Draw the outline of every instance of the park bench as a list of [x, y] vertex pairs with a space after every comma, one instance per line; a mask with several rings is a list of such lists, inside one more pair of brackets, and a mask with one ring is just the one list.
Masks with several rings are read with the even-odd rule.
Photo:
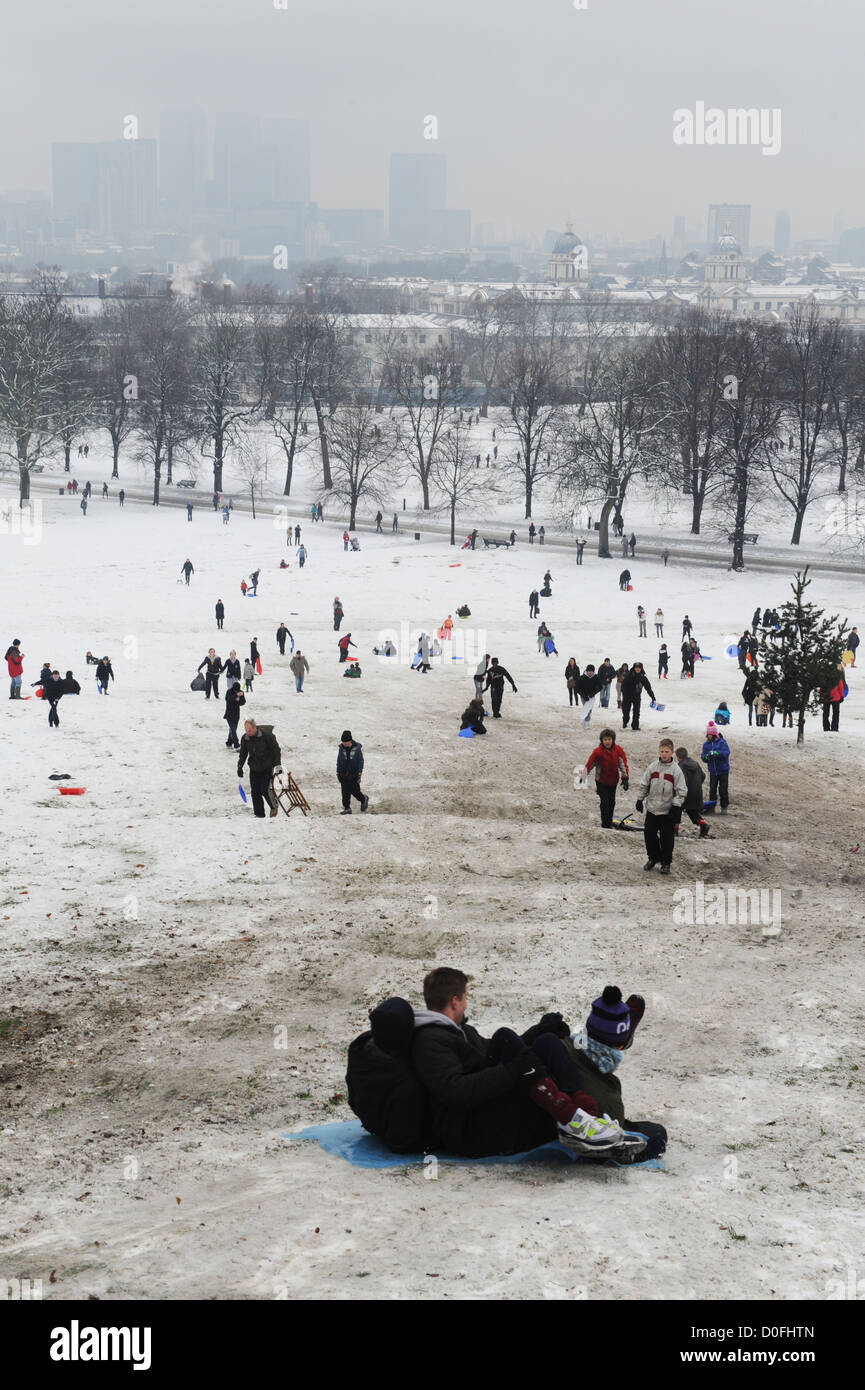
[[511, 543], [508, 538], [500, 538], [483, 536], [484, 548], [492, 547], [497, 548], [501, 547], [510, 548]]
[[[756, 544], [758, 540], [758, 533], [743, 533], [743, 543]], [[729, 544], [733, 544], [735, 541], [735, 533], [729, 533], [727, 539]]]

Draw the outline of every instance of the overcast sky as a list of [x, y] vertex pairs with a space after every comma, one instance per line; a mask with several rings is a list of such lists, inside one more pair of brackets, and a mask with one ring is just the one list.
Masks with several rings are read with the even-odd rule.
[[[571, 216], [580, 235], [669, 236], [675, 212], [703, 226], [709, 201], [752, 203], [752, 240], [771, 240], [775, 211], [790, 210], [794, 236], [830, 236], [837, 213], [847, 226], [865, 225], [865, 115], [861, 74], [865, 44], [865, 0], [590, 0], [578, 11], [571, 0], [404, 0], [288, 0], [288, 10], [275, 10], [273, 0], [0, 0], [4, 79], [0, 93], [0, 188], [50, 189], [50, 141], [119, 138], [124, 115], [138, 114], [141, 136], [157, 136], [160, 109], [184, 106], [306, 118], [312, 128], [313, 198], [323, 206], [385, 207], [389, 152], [434, 149], [449, 156], [449, 205], [471, 208], [475, 221], [494, 222], [498, 237], [542, 232]], [[759, 147], [684, 147], [673, 144], [673, 111], [696, 104], [782, 109], [782, 148], [776, 157], [762, 156]], [[423, 141], [423, 117], [438, 116], [440, 140]]]

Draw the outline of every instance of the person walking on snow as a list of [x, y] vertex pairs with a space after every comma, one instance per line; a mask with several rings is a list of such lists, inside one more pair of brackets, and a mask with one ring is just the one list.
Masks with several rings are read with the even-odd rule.
[[301, 528], [299, 524], [296, 524], [294, 530], [295, 545], [297, 546], [300, 544], [301, 532]]
[[646, 624], [646, 611], [642, 605], [638, 605], [637, 613], [639, 628], [638, 636], [643, 638], [647, 637]]
[[359, 801], [362, 812], [366, 812], [369, 804], [369, 797], [362, 792], [360, 782], [364, 766], [362, 745], [354, 740], [350, 730], [343, 730], [337, 757], [336, 774], [341, 787], [342, 809], [341, 814], [352, 814], [351, 801], [352, 796]]
[[664, 615], [662, 610], [658, 608], [655, 614], [654, 619], [657, 637], [662, 639], [664, 635], [663, 629], [664, 619]]
[[582, 779], [587, 779], [589, 774], [594, 768], [595, 788], [600, 801], [601, 828], [613, 828], [616, 793], [620, 780], [623, 791], [627, 791], [629, 786], [629, 770], [625, 750], [616, 743], [614, 731], [605, 728], [601, 733], [599, 745], [592, 751], [583, 769], [579, 770]]
[[60, 724], [57, 705], [65, 692], [64, 683], [58, 670], [53, 670], [49, 679], [42, 684], [42, 698], [49, 702], [49, 712], [48, 721], [49, 727], [55, 727], [59, 728]]
[[194, 572], [194, 568], [190, 560], [188, 558], [181, 567], [181, 572], [185, 577], [186, 586], [189, 586], [191, 576]]
[[261, 569], [257, 569], [250, 574], [250, 584], [247, 596], [257, 596], [257, 586]]
[[290, 661], [290, 669], [295, 677], [296, 687], [296, 693], [302, 693], [302, 689], [305, 675], [309, 673], [309, 663], [299, 648]]
[[338, 643], [339, 654], [339, 662], [342, 663], [346, 662], [348, 655], [349, 647], [357, 647], [351, 640], [351, 632], [349, 632], [342, 637]]
[[622, 706], [623, 728], [627, 728], [630, 716], [633, 711], [631, 726], [634, 731], [640, 730], [640, 713], [642, 693], [645, 689], [653, 702], [655, 697], [642, 663], [636, 661], [622, 681]]
[[681, 646], [682, 666], [682, 678], [693, 678], [694, 672], [694, 653], [689, 641], [686, 637]]
[[666, 644], [664, 642], [659, 649], [658, 658], [658, 678], [668, 679], [668, 664], [669, 656]]
[[23, 675], [23, 654], [20, 650], [20, 639], [14, 639], [5, 655], [10, 682], [10, 699], [21, 699], [21, 690]]
[[617, 675], [616, 669], [612, 664], [609, 657], [605, 657], [598, 670], [598, 675], [602, 682], [600, 694], [600, 707], [605, 708], [609, 707], [611, 686]]
[[579, 698], [577, 690], [577, 684], [580, 678], [581, 672], [575, 658], [572, 656], [568, 661], [564, 672], [569, 700], [569, 706], [575, 706], [579, 707]]
[[109, 680], [113, 681], [115, 678], [112, 666], [108, 656], [101, 659], [97, 664], [95, 672], [98, 693], [108, 695], [108, 684]]
[[683, 639], [691, 637], [693, 631], [691, 621], [688, 615], [686, 614], [683, 619], [682, 628], [682, 635]]
[[211, 648], [197, 669], [199, 674], [205, 667], [205, 699], [210, 700], [212, 690], [215, 698], [219, 699], [219, 676], [223, 670], [223, 665], [220, 657], [216, 655], [215, 649]]
[[[681, 746], [674, 751], [679, 766], [686, 780], [687, 790], [686, 798], [682, 809], [692, 822], [699, 827], [700, 837], [704, 838], [709, 835], [709, 825], [702, 816], [703, 800], [703, 786], [705, 774], [697, 761], [689, 757], [687, 748]], [[677, 836], [680, 828], [677, 824], [676, 832]]]
[[226, 689], [229, 690], [235, 685], [239, 685], [241, 680], [241, 665], [236, 653], [235, 649], [231, 649], [228, 660], [224, 663], [224, 671], [227, 683]]
[[714, 801], [720, 798], [721, 814], [726, 814], [729, 803], [728, 785], [730, 762], [730, 749], [714, 721], [709, 721], [707, 728], [707, 736], [702, 748], [701, 759], [708, 766], [710, 778], [710, 799]]
[[602, 686], [602, 679], [596, 672], [593, 664], [588, 664], [578, 681], [576, 687], [580, 703], [580, 717], [583, 727], [589, 727], [594, 706], [595, 698]]
[[339, 631], [342, 620], [344, 616], [344, 610], [339, 597], [335, 597], [333, 604], [333, 630]]
[[193, 511], [193, 505], [191, 501], [188, 501], [186, 505], [187, 513], [187, 521], [191, 523]]
[[298, 550], [298, 561], [300, 569], [304, 567], [307, 556], [307, 552], [305, 546], [301, 544]]
[[528, 532], [530, 544], [534, 544], [536, 529], [534, 523], [530, 522]]
[[857, 627], [853, 627], [847, 638], [847, 649], [853, 654], [853, 660], [850, 668], [855, 667], [855, 660], [856, 652], [860, 643]]
[[502, 718], [500, 712], [504, 689], [505, 679], [510, 683], [513, 693], [517, 693], [517, 688], [509, 672], [504, 667], [500, 665], [497, 657], [493, 657], [487, 673], [484, 691], [491, 690], [492, 718]]
[[581, 537], [576, 540], [576, 547], [577, 551], [576, 560], [577, 565], [583, 565], [583, 554], [586, 542], [585, 538]]
[[278, 816], [278, 808], [274, 801], [271, 785], [272, 777], [282, 771], [280, 747], [273, 731], [273, 726], [267, 725], [258, 726], [253, 718], [245, 720], [245, 732], [241, 739], [237, 775], [242, 778], [245, 762], [249, 762], [250, 783], [254, 814], [259, 818], [265, 818], [265, 801], [270, 808], [270, 817]]
[[294, 640], [292, 635], [285, 624], [281, 622], [279, 627], [276, 632], [276, 639], [280, 655], [284, 657], [286, 639], [290, 638], [293, 650]]
[[660, 740], [658, 758], [644, 772], [637, 790], [636, 811], [645, 814], [644, 839], [647, 855], [644, 869], [650, 872], [659, 862], [662, 874], [668, 875], [671, 870], [676, 830], [681, 818], [681, 810], [687, 795], [687, 783], [681, 770], [674, 760], [673, 740], [667, 738]]
[[222, 631], [225, 613], [223, 601], [220, 598], [215, 605], [215, 615], [218, 629]]
[[245, 696], [238, 682], [228, 685], [225, 694], [225, 708], [223, 717], [228, 726], [228, 736], [226, 742], [227, 747], [239, 749], [240, 745], [237, 736], [237, 730], [241, 707], [246, 704]]
[[375, 518], [376, 528], [376, 533], [382, 533], [382, 525], [383, 515], [380, 509], [376, 514]]
[[244, 688], [247, 694], [253, 692], [253, 684], [256, 673], [255, 668], [250, 660], [246, 659], [244, 663], [243, 670]]
[[121, 488], [119, 491], [118, 496], [119, 505], [121, 508], [124, 506], [125, 498], [125, 490]]

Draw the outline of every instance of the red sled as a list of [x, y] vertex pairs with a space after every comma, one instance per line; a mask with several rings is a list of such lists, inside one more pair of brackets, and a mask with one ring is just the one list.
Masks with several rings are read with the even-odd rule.
[[61, 795], [74, 795], [76, 796], [85, 794], [87, 788], [83, 787], [59, 787], [58, 789]]
[[629, 592], [633, 591], [633, 585], [628, 583], [627, 590]]
[[256, 663], [256, 671], [259, 676], [262, 675], [262, 666], [260, 658], [257, 658]]

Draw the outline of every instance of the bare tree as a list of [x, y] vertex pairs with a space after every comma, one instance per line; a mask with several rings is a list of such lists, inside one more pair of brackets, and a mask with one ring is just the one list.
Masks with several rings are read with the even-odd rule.
[[137, 357], [139, 388], [137, 431], [137, 458], [153, 470], [153, 505], [159, 506], [162, 471], [178, 435], [187, 436], [190, 428], [189, 395], [189, 365], [191, 349], [190, 322], [186, 308], [177, 298], [140, 301], [139, 309], [141, 315]]
[[492, 401], [496, 383], [499, 377], [501, 363], [513, 325], [513, 315], [509, 310], [507, 302], [496, 300], [479, 304], [474, 310], [470, 327], [461, 331], [459, 338], [468, 373], [483, 384], [483, 399], [480, 414], [487, 419], [489, 406]]
[[551, 456], [558, 439], [557, 430], [566, 396], [568, 365], [564, 358], [557, 317], [531, 305], [518, 314], [510, 338], [499, 360], [497, 386], [507, 403], [518, 444], [518, 454], [515, 460], [504, 456], [504, 471], [514, 473], [520, 478], [524, 491], [526, 519], [531, 518], [534, 490], [538, 482], [555, 474], [557, 463]]
[[398, 431], [402, 451], [410, 471], [420, 480], [423, 510], [430, 510], [430, 477], [438, 445], [457, 400], [462, 377], [462, 364], [457, 351], [445, 344], [441, 344], [418, 356], [406, 352], [396, 353], [386, 365], [384, 376], [385, 383], [399, 409]]
[[124, 442], [134, 431], [138, 392], [137, 376], [133, 369], [137, 336], [137, 299], [110, 303], [106, 306], [99, 322], [99, 336], [96, 348], [96, 378], [94, 408], [94, 423], [108, 431], [112, 446], [112, 478], [119, 478], [119, 455]]
[[450, 544], [455, 545], [457, 511], [466, 507], [483, 495], [488, 496], [497, 490], [489, 481], [489, 473], [478, 471], [475, 466], [468, 426], [457, 420], [450, 424], [440, 437], [439, 448], [431, 467], [431, 480], [433, 487], [442, 499], [442, 509], [448, 512], [450, 520]]
[[832, 376], [829, 387], [831, 407], [831, 425], [838, 438], [838, 492], [843, 494], [847, 490], [850, 454], [854, 454], [855, 469], [860, 478], [865, 470], [865, 339], [849, 327], [844, 326], [839, 329], [839, 358], [838, 369]]
[[331, 453], [334, 460], [333, 477], [333, 493], [349, 507], [349, 530], [355, 526], [358, 507], [362, 501], [378, 506], [384, 505], [389, 496], [393, 480], [393, 466], [398, 444], [396, 432], [391, 426], [380, 424], [373, 403], [358, 401], [341, 408], [331, 423]]
[[209, 303], [198, 315], [193, 325], [194, 337], [190, 385], [190, 405], [195, 433], [212, 447], [214, 493], [223, 491], [223, 471], [227, 448], [238, 440], [262, 405], [263, 383], [252, 384], [252, 331], [249, 320], [230, 307]]
[[20, 504], [30, 498], [30, 468], [61, 439], [68, 419], [63, 400], [64, 385], [72, 379], [76, 370], [74, 335], [69, 331], [70, 315], [56, 284], [46, 280], [35, 295], [0, 297], [0, 462], [18, 471]]
[[779, 333], [776, 327], [745, 320], [734, 323], [726, 339], [721, 381], [717, 384], [722, 403], [722, 424], [720, 433], [725, 455], [723, 507], [732, 525], [732, 569], [744, 569], [744, 534], [754, 491], [764, 475], [767, 446], [775, 437], [782, 409], [778, 396]]

